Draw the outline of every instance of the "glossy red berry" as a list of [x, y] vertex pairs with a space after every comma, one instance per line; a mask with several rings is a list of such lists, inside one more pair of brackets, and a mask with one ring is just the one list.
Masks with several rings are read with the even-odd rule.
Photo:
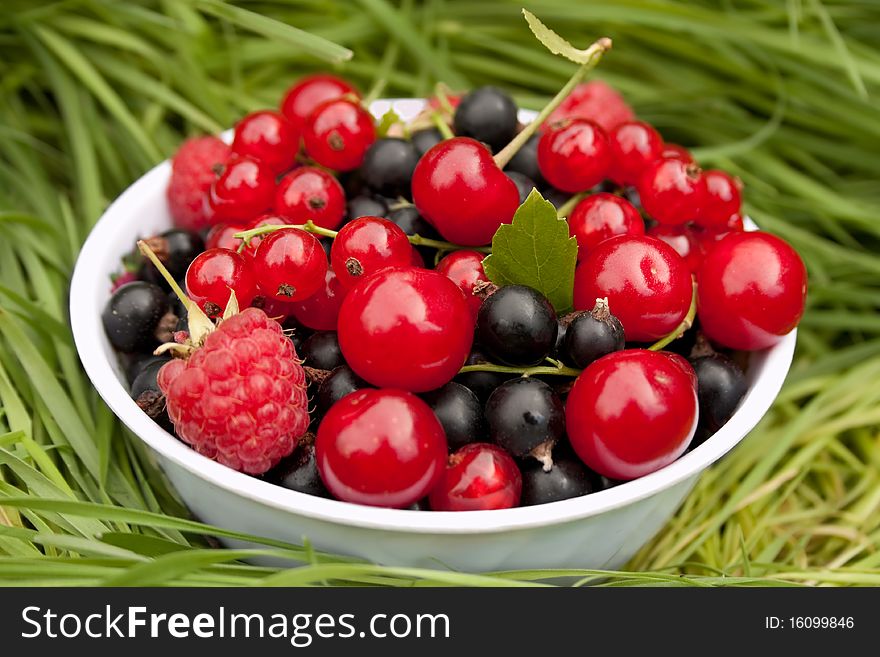
[[691, 382], [695, 390], [698, 389], [698, 378], [693, 366], [691, 364], [685, 357], [677, 353], [669, 351], [660, 351], [656, 352], [661, 354], [678, 366], [687, 376]]
[[304, 299], [290, 304], [293, 314], [299, 323], [308, 328], [320, 331], [335, 331], [337, 327], [337, 321], [342, 302], [347, 291], [341, 285], [333, 269], [328, 267], [323, 284], [315, 293]]
[[635, 119], [634, 112], [618, 92], [604, 81], [598, 80], [594, 80], [578, 85], [559, 106], [555, 109], [544, 123], [542, 129], [546, 128], [567, 119], [582, 118], [596, 122], [605, 132], [613, 130], [617, 125]]
[[538, 166], [543, 176], [553, 187], [569, 193], [575, 193], [587, 190], [601, 183], [610, 173], [612, 161], [608, 139], [604, 132], [596, 123], [583, 119], [574, 119], [548, 128], [542, 135], [538, 143]]
[[211, 223], [228, 223], [235, 224], [248, 223], [272, 207], [275, 191], [275, 179], [273, 171], [265, 164], [248, 156], [238, 156], [229, 160], [223, 171], [211, 187], [208, 197], [208, 205]]
[[233, 251], [237, 251], [241, 243], [240, 239], [234, 237], [237, 233], [241, 233], [249, 228], [245, 225], [217, 224], [211, 228], [206, 237], [205, 242], [205, 246], [206, 250], [219, 248]]
[[366, 152], [375, 140], [376, 135], [373, 117], [358, 102], [345, 98], [327, 101], [316, 107], [307, 119], [303, 132], [303, 141], [307, 154], [321, 165], [337, 171], [348, 171], [358, 168], [363, 162]]
[[663, 140], [659, 133], [649, 124], [638, 121], [619, 124], [608, 136], [612, 160], [610, 178], [620, 185], [635, 185], [646, 167], [659, 158], [663, 149]]
[[318, 226], [334, 230], [342, 223], [346, 204], [344, 190], [336, 178], [324, 170], [316, 167], [300, 167], [283, 177], [279, 183], [275, 195], [274, 205], [276, 213], [292, 224], [303, 224], [310, 220]]
[[294, 165], [299, 145], [298, 136], [293, 127], [283, 115], [274, 111], [265, 110], [251, 113], [246, 116], [236, 125], [231, 149], [234, 154], [241, 156], [249, 156], [261, 161], [276, 174], [284, 173]]
[[706, 183], [699, 168], [680, 159], [674, 158], [661, 158], [647, 167], [639, 181], [637, 188], [643, 209], [659, 223], [671, 225], [683, 224], [694, 219], [700, 215], [706, 196]]
[[411, 258], [410, 265], [417, 268], [425, 268], [426, 264], [424, 258], [414, 245], [411, 250]]
[[335, 99], [348, 95], [359, 97], [358, 92], [346, 81], [336, 76], [328, 74], [318, 74], [302, 78], [287, 91], [281, 103], [281, 111], [291, 124], [298, 139], [301, 135], [307, 118], [318, 105], [326, 101]]
[[656, 340], [668, 334], [680, 324], [689, 309], [692, 297], [692, 278], [685, 261], [665, 242], [649, 236], [618, 236], [605, 241], [590, 251], [575, 271], [574, 304], [577, 310], [590, 310], [595, 304], [597, 298], [608, 298], [609, 305], [623, 326], [627, 341], [645, 342]]
[[696, 223], [705, 228], [720, 229], [726, 228], [731, 217], [738, 214], [741, 208], [741, 181], [720, 170], [710, 170], [703, 173], [706, 186], [706, 193], [700, 214], [696, 218]]
[[482, 303], [482, 298], [474, 294], [474, 286], [478, 283], [488, 283], [488, 278], [483, 270], [482, 263], [485, 255], [476, 251], [468, 250], [460, 250], [451, 253], [442, 258], [434, 269], [448, 277], [462, 290], [468, 300], [474, 323]]
[[689, 225], [670, 226], [670, 225], [657, 224], [648, 230], [647, 234], [664, 242], [673, 248], [686, 262], [690, 271], [695, 274], [702, 261], [705, 250]]
[[602, 475], [619, 480], [629, 480], [649, 474], [671, 463], [685, 451], [695, 431], [698, 412], [696, 391], [691, 379], [681, 366], [661, 353], [632, 348], [607, 355], [589, 365], [575, 382], [566, 402], [566, 427], [572, 447], [587, 466]]
[[340, 310], [338, 330], [339, 343], [346, 361], [357, 374], [371, 384], [382, 387], [394, 387], [419, 392], [434, 390], [449, 382], [463, 365], [469, 353], [473, 337], [473, 326], [467, 301], [463, 294], [449, 278], [434, 271], [405, 267], [386, 269], [364, 280], [348, 292]]
[[478, 246], [488, 244], [501, 224], [510, 222], [519, 204], [519, 194], [515, 183], [498, 168], [487, 148], [476, 140], [464, 137], [457, 137], [442, 142], [433, 147], [422, 156], [413, 173], [412, 184], [413, 200], [420, 214], [437, 229], [444, 239], [465, 246]]
[[729, 233], [740, 233], [744, 231], [744, 226], [742, 216], [738, 214], [731, 215], [723, 227], [713, 228], [705, 228], [695, 224], [691, 226], [691, 231], [698, 245], [702, 256], [712, 249], [716, 243], [722, 239]]
[[672, 143], [664, 143], [662, 150], [661, 148], [660, 158], [667, 159], [679, 159], [687, 163], [694, 163], [695, 160], [689, 150], [682, 146]]
[[644, 235], [644, 223], [637, 209], [625, 199], [605, 192], [590, 195], [581, 201], [574, 209], [568, 219], [570, 234], [577, 239], [579, 248], [578, 255], [579, 259], [583, 259], [590, 249], [609, 238], [618, 235]]
[[464, 446], [449, 457], [443, 476], [429, 494], [429, 504], [433, 511], [469, 511], [503, 509], [519, 506], [522, 488], [522, 478], [516, 463], [509, 454], [497, 446], [486, 443], [471, 443]]
[[320, 424], [315, 445], [317, 465], [321, 478], [329, 491], [340, 500], [359, 504], [397, 508], [405, 507], [422, 498], [436, 485], [443, 473], [447, 450], [446, 438], [439, 421], [426, 403], [411, 393], [392, 389], [363, 389], [348, 394], [331, 407]]
[[386, 267], [410, 265], [412, 261], [412, 247], [405, 233], [394, 223], [384, 218], [372, 216], [364, 216], [351, 221], [342, 227], [333, 242], [331, 249], [331, 264], [343, 288], [350, 288], [361, 280]]
[[776, 344], [797, 325], [804, 312], [807, 287], [807, 274], [803, 262], [795, 250], [781, 238], [762, 232], [729, 233], [707, 253], [698, 273], [698, 313], [702, 329], [710, 340], [728, 348], [750, 350], [762, 349]]
[[326, 255], [317, 238], [313, 235], [297, 228], [285, 228], [272, 233], [263, 239], [253, 259], [253, 268], [256, 275], [260, 291], [265, 295], [284, 302], [297, 301], [307, 298], [319, 290], [324, 282], [328, 266]]
[[236, 252], [221, 248], [206, 250], [195, 258], [188, 268], [185, 278], [187, 293], [190, 298], [198, 304], [209, 317], [214, 318], [221, 316], [229, 300], [231, 292], [234, 290], [239, 307], [244, 308], [250, 305], [257, 293], [256, 277], [249, 260]]

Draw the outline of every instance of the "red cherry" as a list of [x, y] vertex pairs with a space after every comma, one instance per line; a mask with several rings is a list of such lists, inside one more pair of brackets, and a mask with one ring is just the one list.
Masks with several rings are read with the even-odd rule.
[[265, 110], [248, 114], [236, 126], [231, 151], [239, 156], [246, 155], [263, 162], [276, 174], [280, 174], [293, 167], [299, 146], [299, 136], [286, 118], [278, 112]]
[[665, 159], [679, 159], [687, 163], [694, 163], [695, 161], [689, 150], [682, 146], [672, 143], [665, 143], [662, 149], [659, 157]]
[[248, 156], [237, 156], [228, 161], [223, 172], [212, 185], [208, 197], [208, 208], [212, 223], [238, 223], [249, 222], [270, 208], [275, 194], [275, 175], [268, 166]]
[[550, 115], [543, 125], [542, 129], [567, 119], [581, 118], [590, 120], [595, 122], [607, 132], [612, 130], [621, 123], [634, 120], [635, 116], [633, 111], [616, 90], [601, 80], [595, 80], [579, 84], [560, 105]]
[[358, 92], [346, 81], [338, 77], [328, 74], [318, 74], [302, 78], [286, 92], [281, 104], [281, 111], [291, 124], [298, 139], [301, 135], [307, 118], [318, 105], [326, 101], [336, 99], [346, 95], [359, 96]]
[[392, 222], [384, 218], [372, 216], [363, 216], [347, 223], [339, 232], [333, 242], [331, 249], [331, 264], [343, 288], [348, 289], [361, 280], [386, 267], [400, 265], [409, 265], [412, 261], [412, 247], [402, 229]]
[[398, 508], [405, 507], [422, 498], [434, 487], [442, 475], [448, 449], [445, 434], [439, 421], [426, 403], [411, 393], [392, 389], [364, 389], [348, 394], [331, 407], [320, 423], [315, 445], [317, 465], [321, 479], [331, 493], [340, 500], [358, 504]]
[[303, 142], [307, 152], [318, 164], [339, 171], [349, 171], [357, 168], [362, 164], [365, 154], [376, 138], [375, 128], [372, 116], [357, 102], [344, 98], [326, 101], [317, 106], [309, 116], [303, 131]]
[[590, 251], [575, 271], [574, 302], [576, 310], [591, 310], [597, 298], [608, 298], [610, 307], [623, 326], [627, 341], [646, 342], [658, 339], [668, 334], [680, 324], [689, 309], [692, 297], [692, 280], [685, 261], [667, 244], [651, 236], [617, 236], [603, 242]]
[[488, 282], [488, 278], [483, 270], [482, 263], [485, 255], [476, 251], [466, 250], [460, 250], [451, 253], [442, 258], [434, 269], [448, 277], [462, 290], [466, 297], [475, 323], [482, 301], [480, 297], [475, 295], [473, 291], [474, 285], [480, 282]]
[[341, 306], [338, 327], [338, 337], [341, 350], [348, 364], [362, 378], [376, 386], [401, 388], [417, 392], [433, 390], [449, 382], [463, 365], [469, 353], [473, 337], [473, 326], [467, 300], [451, 280], [436, 271], [399, 267], [386, 269], [364, 280], [348, 292]]
[[675, 158], [664, 159], [660, 158], [647, 167], [639, 181], [637, 188], [643, 209], [659, 223], [673, 225], [683, 224], [696, 218], [701, 212], [706, 196], [706, 183], [698, 167]]
[[773, 346], [798, 325], [804, 311], [807, 286], [807, 274], [803, 262], [795, 250], [781, 238], [762, 232], [729, 233], [707, 253], [698, 272], [698, 313], [702, 329], [710, 340], [731, 349], [755, 350]]
[[628, 480], [644, 476], [671, 463], [685, 451], [695, 431], [697, 418], [697, 395], [691, 379], [681, 366], [661, 353], [638, 349], [630, 349], [609, 354], [591, 363], [575, 381], [566, 403], [566, 427], [572, 447], [586, 465], [600, 474], [613, 479]]
[[237, 301], [241, 309], [250, 306], [257, 292], [256, 277], [248, 259], [236, 252], [220, 248], [214, 248], [206, 251], [197, 256], [190, 265], [185, 276], [187, 295], [200, 306], [209, 317], [214, 318], [221, 316], [229, 300], [231, 291], [235, 292]]
[[[224, 224], [217, 224], [211, 228], [206, 237], [205, 242], [205, 246], [206, 250], [221, 248], [236, 252], [241, 243], [240, 239], [234, 237], [235, 234], [240, 233], [248, 229], [247, 226]], [[252, 251], [256, 249], [251, 247]]]
[[334, 231], [342, 222], [345, 211], [345, 193], [339, 181], [327, 172], [316, 167], [300, 167], [283, 177], [278, 185], [275, 195], [275, 211], [290, 224], [303, 224], [310, 220], [318, 226]]
[[658, 224], [646, 231], [648, 235], [661, 240], [673, 248], [686, 262], [690, 271], [695, 274], [702, 262], [704, 250], [694, 232], [689, 225], [673, 226]]
[[706, 194], [700, 214], [696, 218], [696, 223], [703, 227], [719, 229], [726, 228], [731, 217], [739, 213], [741, 206], [741, 188], [742, 184], [739, 180], [720, 170], [710, 170], [702, 173], [706, 184]]
[[286, 228], [272, 233], [264, 238], [253, 259], [255, 272], [260, 290], [264, 295], [286, 302], [302, 300], [317, 292], [324, 282], [328, 266], [326, 256], [316, 236], [297, 228]]
[[579, 246], [578, 258], [583, 259], [590, 249], [609, 238], [618, 235], [644, 235], [644, 223], [637, 209], [627, 200], [609, 193], [596, 193], [585, 198], [574, 208], [569, 219], [570, 234], [576, 238]]
[[449, 457], [447, 466], [440, 480], [430, 493], [429, 502], [431, 509], [435, 511], [468, 511], [512, 508], [519, 505], [522, 487], [521, 475], [516, 463], [509, 454], [497, 446], [485, 443], [471, 443], [464, 446]]
[[317, 331], [335, 331], [337, 327], [337, 321], [342, 302], [347, 292], [341, 285], [333, 269], [328, 267], [325, 277], [324, 286], [310, 296], [300, 301], [289, 304], [291, 308], [292, 313], [300, 324]]
[[537, 154], [538, 165], [542, 175], [553, 187], [569, 193], [575, 193], [587, 190], [601, 183], [609, 174], [612, 160], [607, 136], [597, 124], [585, 119], [574, 119], [548, 128], [541, 136], [538, 143]]
[[608, 136], [612, 160], [610, 178], [620, 185], [635, 185], [646, 167], [659, 158], [663, 149], [663, 140], [657, 131], [649, 124], [638, 121], [619, 124]]
[[458, 137], [438, 143], [424, 154], [415, 168], [412, 180], [413, 200], [420, 214], [439, 231], [446, 240], [466, 246], [478, 246], [488, 244], [501, 224], [510, 222], [519, 204], [519, 195], [515, 183], [498, 168], [487, 148], [476, 140], [464, 137]]

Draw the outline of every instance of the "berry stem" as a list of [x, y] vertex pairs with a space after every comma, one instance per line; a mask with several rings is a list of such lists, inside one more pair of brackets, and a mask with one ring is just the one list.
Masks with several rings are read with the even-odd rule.
[[574, 194], [564, 204], [560, 206], [557, 212], [557, 216], [561, 219], [565, 219], [569, 217], [574, 208], [585, 198], [591, 193], [589, 191], [585, 191]]
[[433, 109], [430, 113], [430, 117], [433, 123], [445, 140], [447, 139], [451, 139], [455, 136], [447, 123], [439, 112]]
[[529, 139], [549, 116], [600, 61], [603, 54], [611, 49], [612, 43], [611, 39], [604, 37], [598, 40], [589, 47], [586, 52], [589, 58], [585, 63], [581, 65], [569, 80], [554, 97], [540, 112], [535, 119], [530, 123], [519, 133], [500, 151], [493, 157], [499, 168], [503, 169], [520, 149]]
[[472, 372], [492, 372], [512, 374], [518, 374], [524, 377], [536, 375], [555, 375], [572, 377], [576, 377], [580, 375], [582, 370], [570, 367], [560, 364], [557, 366], [545, 366], [541, 365], [527, 368], [506, 366], [489, 363], [479, 363], [477, 364], [464, 366], [459, 371], [460, 374]]
[[647, 348], [652, 351], [659, 351], [675, 340], [681, 337], [693, 324], [697, 308], [697, 288], [695, 280], [692, 285], [692, 298], [690, 306], [687, 313], [680, 324], [669, 334]]

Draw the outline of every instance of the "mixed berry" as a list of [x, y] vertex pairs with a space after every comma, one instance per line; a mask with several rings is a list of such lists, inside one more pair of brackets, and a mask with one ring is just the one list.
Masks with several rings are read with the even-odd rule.
[[[330, 74], [303, 78], [286, 93], [278, 110], [255, 111], [236, 124], [231, 146], [212, 136], [189, 139], [175, 155], [167, 195], [174, 229], [138, 242], [102, 315], [107, 337], [126, 364], [133, 398], [155, 421], [208, 458], [286, 488], [358, 504], [443, 511], [487, 510], [546, 503], [582, 496], [659, 470], [720, 429], [733, 415], [747, 388], [744, 351], [769, 348], [796, 326], [805, 308], [806, 272], [799, 256], [784, 240], [762, 232], [743, 232], [740, 181], [721, 170], [703, 171], [685, 148], [664, 142], [656, 128], [639, 120], [615, 90], [600, 82], [581, 83], [549, 107], [543, 124], [520, 125], [516, 104], [506, 91], [491, 86], [456, 95], [442, 91], [410, 125], [374, 120], [353, 85]], [[545, 250], [544, 235], [520, 230], [518, 248], [499, 238], [525, 214], [549, 211], [565, 227], [562, 251]], [[533, 261], [568, 270], [568, 277], [524, 279], [484, 263], [531, 248]]]

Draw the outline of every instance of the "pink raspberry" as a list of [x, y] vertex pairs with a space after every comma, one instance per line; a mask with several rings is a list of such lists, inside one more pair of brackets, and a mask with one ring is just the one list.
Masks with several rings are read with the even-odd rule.
[[248, 308], [222, 322], [188, 360], [174, 359], [161, 368], [158, 377], [158, 385], [166, 397], [168, 413], [180, 438], [202, 454], [234, 469], [250, 474], [263, 474], [294, 450], [300, 437], [306, 432], [309, 422], [305, 375], [292, 343], [283, 333], [281, 327], [260, 309]]
[[572, 92], [548, 118], [545, 122], [545, 126], [567, 119], [584, 118], [591, 120], [599, 125], [608, 133], [621, 123], [634, 120], [635, 115], [632, 109], [617, 91], [603, 81], [597, 80], [578, 85]]
[[172, 159], [172, 173], [166, 193], [170, 211], [176, 226], [186, 230], [197, 231], [210, 225], [210, 219], [206, 212], [205, 200], [212, 183], [217, 177], [216, 169], [228, 160], [231, 148], [214, 135], [186, 139]]

